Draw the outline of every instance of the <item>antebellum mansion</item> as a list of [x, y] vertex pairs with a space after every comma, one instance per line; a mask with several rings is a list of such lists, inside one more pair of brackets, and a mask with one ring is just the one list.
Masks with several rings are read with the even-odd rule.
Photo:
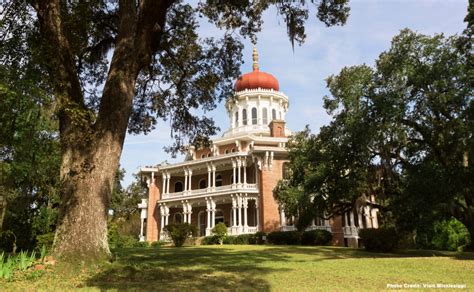
[[[253, 71], [241, 76], [235, 84], [235, 95], [227, 100], [225, 105], [230, 121], [230, 128], [219, 138], [213, 140], [210, 148], [198, 149], [190, 147], [184, 162], [173, 164], [162, 164], [155, 167], [147, 167], [140, 170], [141, 176], [146, 178], [149, 191], [147, 199], [143, 199], [139, 207], [141, 211], [142, 225], [140, 239], [151, 242], [166, 238], [166, 234], [161, 230], [168, 224], [186, 222], [197, 226], [200, 236], [210, 235], [215, 223], [224, 222], [228, 227], [228, 234], [235, 235], [260, 231], [269, 232], [277, 230], [287, 231], [296, 229], [292, 225], [293, 218], [288, 218], [275, 200], [273, 194], [273, 190], [279, 180], [286, 176], [285, 164], [288, 160], [288, 153], [285, 147], [291, 132], [285, 125], [285, 116], [289, 107], [289, 98], [280, 90], [278, 80], [272, 75], [259, 70], [257, 51], [253, 50]], [[326, 220], [316, 217], [309, 229], [324, 229], [333, 233], [333, 244], [357, 246], [359, 228], [378, 227], [376, 207], [370, 202], [355, 213], [349, 212], [343, 216]]]

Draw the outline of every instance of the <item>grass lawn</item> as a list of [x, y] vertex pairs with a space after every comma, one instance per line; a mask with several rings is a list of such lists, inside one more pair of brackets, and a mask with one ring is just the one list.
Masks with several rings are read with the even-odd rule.
[[12, 282], [0, 281], [0, 287], [8, 289], [52, 289], [57, 290], [83, 288], [87, 290], [101, 290], [105, 289], [120, 290], [124, 289], [141, 290], [216, 290], [228, 289], [251, 290], [281, 290], [302, 291], [325, 290], [377, 290], [386, 289], [387, 283], [398, 284], [465, 284], [469, 290], [474, 289], [474, 254], [421, 251], [408, 252], [400, 254], [376, 254], [354, 249], [334, 247], [265, 246], [247, 245], [216, 246], [141, 248], [120, 249], [115, 251], [116, 259], [113, 263], [91, 270], [82, 270], [66, 273], [55, 266], [56, 272], [46, 272], [39, 276], [24, 277]]

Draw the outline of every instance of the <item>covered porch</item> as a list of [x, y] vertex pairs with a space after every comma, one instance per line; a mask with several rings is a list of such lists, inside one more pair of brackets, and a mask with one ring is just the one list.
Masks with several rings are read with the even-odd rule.
[[167, 240], [167, 234], [163, 231], [164, 227], [169, 224], [188, 223], [194, 225], [198, 228], [198, 236], [208, 236], [212, 234], [212, 230], [216, 224], [221, 222], [228, 226], [228, 235], [236, 235], [252, 233], [259, 231], [260, 219], [258, 209], [258, 194], [238, 193], [215, 196], [208, 196], [190, 199], [167, 201], [162, 200], [158, 202], [160, 217], [159, 240]]

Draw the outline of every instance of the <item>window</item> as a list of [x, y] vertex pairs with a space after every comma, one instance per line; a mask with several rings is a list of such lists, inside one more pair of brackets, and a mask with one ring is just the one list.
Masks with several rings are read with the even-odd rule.
[[183, 190], [183, 183], [180, 181], [179, 181], [175, 183], [174, 187], [174, 191], [177, 192], [182, 192]]
[[236, 149], [234, 148], [233, 147], [231, 151], [232, 153], [236, 152]]
[[254, 109], [253, 107], [251, 113], [252, 115], [252, 124], [255, 125], [257, 124], [257, 110], [254, 106]]
[[264, 125], [267, 125], [268, 123], [267, 108], [263, 108], [262, 111], [262, 120], [264, 121], [262, 121]]
[[224, 153], [226, 154], [230, 153], [229, 149], [226, 149]]
[[243, 109], [242, 113], [243, 125], [247, 125], [247, 113], [246, 109]]
[[206, 179], [201, 179], [199, 182], [199, 188], [202, 189], [207, 188], [207, 184]]
[[239, 121], [239, 115], [238, 111], [236, 112], [235, 113], [235, 127], [238, 127]]
[[216, 182], [215, 180], [216, 186], [217, 187], [223, 186], [222, 185], [222, 177], [220, 174], [216, 176]]
[[182, 214], [180, 213], [175, 213], [173, 217], [173, 222], [176, 224], [182, 223]]
[[206, 154], [202, 154], [201, 157], [202, 158], [206, 158]]
[[212, 155], [212, 153], [210, 151], [207, 156], [207, 157], [211, 157]]
[[272, 109], [272, 120], [275, 120], [276, 118], [276, 110], [274, 109]]

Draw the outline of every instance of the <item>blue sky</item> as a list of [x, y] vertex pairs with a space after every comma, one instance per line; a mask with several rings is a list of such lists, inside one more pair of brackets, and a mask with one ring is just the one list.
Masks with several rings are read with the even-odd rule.
[[[466, 26], [463, 20], [467, 12], [467, 0], [351, 0], [351, 13], [345, 26], [328, 28], [322, 23], [316, 20], [314, 13], [310, 15], [306, 26], [307, 38], [303, 46], [296, 46], [293, 50], [286, 34], [286, 27], [273, 8], [265, 12], [263, 30], [258, 35], [258, 44], [260, 70], [273, 74], [279, 81], [281, 90], [289, 97], [290, 105], [286, 118], [287, 126], [294, 131], [302, 130], [307, 123], [314, 132], [318, 132], [319, 128], [330, 120], [322, 105], [322, 97], [328, 93], [325, 84], [325, 79], [332, 74], [337, 74], [343, 67], [362, 64], [372, 65], [380, 53], [388, 49], [392, 38], [403, 28], [409, 28], [420, 33], [427, 34], [443, 33], [449, 35], [460, 33]], [[133, 181], [133, 173], [137, 173], [140, 167], [148, 165], [155, 165], [165, 160], [172, 162], [182, 161], [183, 157], [171, 158], [162, 148], [171, 145], [170, 128], [166, 122], [160, 122], [155, 130], [147, 135], [127, 135], [121, 159], [121, 166], [127, 171], [122, 185], [126, 186]], [[215, 119], [223, 132], [230, 126], [223, 102], [216, 109], [206, 115]], [[241, 69], [243, 73], [251, 71], [251, 56], [252, 46], [249, 41], [245, 41], [244, 58], [246, 62]], [[202, 36], [209, 36], [216, 33], [216, 28], [203, 23], [201, 30]]]

